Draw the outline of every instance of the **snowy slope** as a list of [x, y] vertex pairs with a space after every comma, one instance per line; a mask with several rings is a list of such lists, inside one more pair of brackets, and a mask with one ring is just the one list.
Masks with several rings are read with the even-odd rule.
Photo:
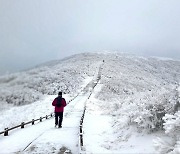
[[65, 93], [75, 93], [79, 90], [83, 80], [89, 76], [93, 76], [95, 72], [99, 62], [100, 58], [93, 59], [95, 57], [84, 54], [83, 55], [79, 55], [69, 58], [62, 60], [49, 62], [46, 64], [40, 65], [33, 69], [23, 72], [8, 75], [0, 77], [0, 87], [1, 85], [0, 94], [0, 99], [1, 103], [0, 110], [7, 107], [7, 106], [12, 104], [17, 105], [21, 105], [28, 104], [35, 101], [40, 100], [45, 95], [50, 95], [57, 94], [58, 91], [61, 90]]
[[[135, 56], [120, 54], [105, 54], [101, 53], [91, 54], [86, 53], [72, 56], [63, 60], [49, 62], [45, 64], [40, 65], [33, 69], [18, 73], [0, 77], [0, 101], [1, 105], [0, 110], [1, 114], [0, 119], [0, 129], [2, 130], [6, 127], [10, 127], [18, 124], [23, 121], [27, 121], [52, 112], [51, 102], [59, 90], [61, 90], [66, 93], [65, 97], [69, 100], [78, 94], [86, 84], [97, 77], [100, 64], [102, 64], [101, 79], [95, 88], [90, 98], [87, 102], [87, 108], [83, 125], [84, 137], [84, 150], [88, 153], [178, 153], [179, 145], [179, 127], [180, 123], [179, 119], [180, 115], [175, 108], [179, 102], [180, 74], [180, 61], [176, 61], [167, 59], [135, 57]], [[29, 127], [23, 130], [25, 134], [32, 134], [29, 139], [23, 138], [25, 144], [15, 146], [7, 150], [4, 149], [8, 146], [11, 137], [12, 142], [16, 142], [16, 137], [9, 136], [8, 138], [1, 137], [0, 143], [4, 150], [4, 152], [17, 151], [22, 151], [28, 143], [37, 138], [30, 147], [28, 147], [23, 153], [41, 153], [53, 151], [56, 153], [63, 147], [71, 150], [72, 153], [77, 153], [79, 116], [73, 113], [77, 106], [68, 105], [65, 112], [64, 127], [59, 133], [59, 138], [55, 134], [57, 131], [53, 129], [54, 120], [49, 120], [36, 126]], [[84, 93], [72, 102], [72, 104], [78, 103], [82, 110], [86, 96], [91, 88], [87, 88]], [[73, 136], [71, 141], [67, 140], [58, 140], [69, 135]], [[21, 134], [21, 130], [13, 131], [14, 136]], [[72, 125], [73, 129], [65, 129]]]

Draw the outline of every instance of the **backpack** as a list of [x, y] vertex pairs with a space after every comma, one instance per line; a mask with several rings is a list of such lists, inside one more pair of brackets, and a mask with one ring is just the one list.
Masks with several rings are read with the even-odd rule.
[[57, 100], [56, 106], [59, 107], [62, 105], [62, 97], [58, 97], [56, 98]]

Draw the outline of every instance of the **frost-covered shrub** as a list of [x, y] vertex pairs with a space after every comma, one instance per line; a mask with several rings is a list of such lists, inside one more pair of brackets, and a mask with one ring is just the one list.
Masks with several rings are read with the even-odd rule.
[[166, 114], [164, 118], [163, 116], [163, 120], [165, 121], [164, 125], [165, 131], [165, 133], [170, 134], [177, 134], [179, 132], [180, 134], [180, 111], [176, 112], [174, 115]]
[[176, 154], [180, 153], [180, 111], [179, 111], [174, 114], [166, 114], [163, 118], [164, 122], [165, 120], [164, 126], [165, 132], [168, 136], [168, 142], [164, 139], [163, 138], [159, 138], [155, 140], [154, 139], [155, 147], [159, 153], [161, 153]]
[[33, 102], [34, 102], [38, 100], [39, 100], [39, 99], [42, 95], [42, 94], [38, 92], [31, 89], [25, 88], [21, 89], [21, 87], [17, 87], [17, 85], [14, 90], [12, 89], [13, 92], [9, 91], [7, 92], [6, 90], [5, 92], [3, 91], [4, 92], [0, 93], [4, 95], [0, 97], [0, 100], [5, 103], [16, 105], [30, 104], [28, 103]]
[[162, 91], [162, 94], [159, 93], [157, 96], [149, 97], [148, 96], [148, 100], [143, 100], [143, 105], [140, 105], [142, 111], [140, 112], [135, 120], [138, 124], [138, 127], [144, 128], [150, 131], [156, 131], [165, 129], [163, 127], [164, 120], [163, 117], [168, 113], [170, 114], [174, 112], [173, 107], [174, 105], [175, 107], [175, 103], [174, 99], [173, 99], [176, 93], [174, 93], [174, 89], [173, 91]]
[[140, 113], [138, 114], [136, 119], [134, 119], [134, 123], [135, 121], [138, 125], [138, 127], [140, 127], [144, 129], [154, 129], [155, 127], [154, 122], [153, 124], [153, 120], [150, 119], [154, 116], [153, 115], [149, 110], [146, 109], [144, 110]]

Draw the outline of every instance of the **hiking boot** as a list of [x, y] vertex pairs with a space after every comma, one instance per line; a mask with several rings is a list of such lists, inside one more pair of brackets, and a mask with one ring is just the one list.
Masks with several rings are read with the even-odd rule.
[[62, 126], [58, 126], [58, 128], [62, 128]]

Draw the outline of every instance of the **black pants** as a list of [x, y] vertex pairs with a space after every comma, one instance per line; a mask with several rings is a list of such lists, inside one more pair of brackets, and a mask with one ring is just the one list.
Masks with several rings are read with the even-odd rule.
[[55, 125], [58, 125], [60, 127], [62, 124], [63, 116], [63, 112], [55, 112]]

